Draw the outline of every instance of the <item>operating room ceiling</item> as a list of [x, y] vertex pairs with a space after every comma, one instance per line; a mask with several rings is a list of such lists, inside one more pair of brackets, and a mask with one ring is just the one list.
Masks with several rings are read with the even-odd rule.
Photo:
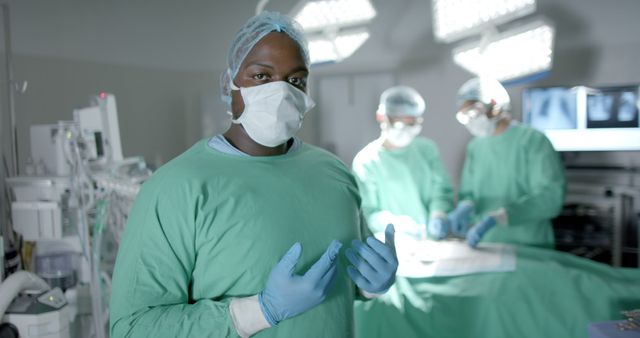
[[[196, 71], [219, 70], [224, 67], [227, 48], [236, 30], [254, 13], [257, 1], [153, 0], [140, 0], [88, 1], [15, 0], [6, 2], [11, 6], [12, 33], [14, 54], [77, 60], [100, 63]], [[340, 64], [317, 67], [318, 72], [361, 72], [392, 69], [405, 62], [437, 62], [438, 58], [448, 54], [453, 46], [435, 42], [432, 34], [430, 0], [371, 0], [379, 13], [370, 25], [371, 37], [352, 57]], [[538, 0], [538, 13], [550, 18], [556, 25], [558, 33], [556, 46], [560, 48], [577, 48], [595, 45], [640, 44], [640, 24], [636, 17], [640, 10], [640, 0]], [[265, 9], [288, 12], [298, 0], [270, 0]]]

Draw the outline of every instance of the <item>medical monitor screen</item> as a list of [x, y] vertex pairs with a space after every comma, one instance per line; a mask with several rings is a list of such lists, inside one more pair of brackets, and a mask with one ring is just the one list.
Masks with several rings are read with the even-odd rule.
[[523, 121], [532, 127], [544, 132], [558, 151], [605, 151], [640, 150], [640, 96], [639, 85], [631, 86], [603, 87], [588, 87], [584, 86], [568, 87], [561, 87], [531, 88], [523, 90]]
[[625, 88], [587, 89], [586, 103], [587, 123], [587, 128], [639, 128], [638, 87], [630, 87]]
[[526, 112], [524, 122], [537, 129], [542, 130], [569, 129], [577, 129], [577, 99], [576, 91], [569, 88], [559, 87], [551, 87], [549, 88], [536, 88], [525, 91], [523, 98], [524, 111]]

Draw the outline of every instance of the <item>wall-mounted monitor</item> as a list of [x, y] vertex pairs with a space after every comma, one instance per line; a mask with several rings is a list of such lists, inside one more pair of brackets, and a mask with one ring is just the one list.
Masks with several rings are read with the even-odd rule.
[[558, 151], [611, 151], [640, 150], [640, 86], [636, 85], [629, 86], [603, 87], [587, 87], [583, 86], [571, 87], [555, 87], [531, 88], [523, 90], [523, 121], [534, 128], [543, 131]]

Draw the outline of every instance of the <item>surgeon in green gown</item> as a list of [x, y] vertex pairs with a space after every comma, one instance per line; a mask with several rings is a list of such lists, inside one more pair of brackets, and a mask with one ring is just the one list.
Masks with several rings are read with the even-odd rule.
[[[353, 300], [373, 298], [385, 293], [394, 282], [397, 266], [392, 225], [387, 227], [384, 243], [370, 236], [362, 214], [356, 182], [344, 164], [327, 152], [304, 143], [294, 136], [301, 126], [304, 115], [315, 105], [306, 92], [309, 63], [307, 45], [301, 30], [294, 21], [278, 13], [264, 12], [249, 20], [235, 36], [228, 58], [228, 69], [221, 78], [223, 98], [229, 105], [232, 125], [225, 133], [199, 142], [157, 171], [143, 186], [129, 217], [118, 254], [113, 278], [110, 318], [110, 337], [354, 337]], [[351, 246], [341, 254], [341, 243]]]
[[460, 186], [458, 207], [449, 216], [451, 227], [454, 232], [466, 234], [466, 240], [473, 248], [481, 242], [495, 242], [553, 248], [554, 237], [551, 221], [561, 210], [565, 192], [565, 177], [561, 159], [546, 136], [538, 131], [520, 124], [510, 117], [510, 98], [503, 86], [496, 80], [488, 78], [473, 78], [462, 86], [457, 94], [458, 108], [457, 118], [475, 138], [468, 144]]
[[376, 117], [381, 129], [380, 137], [367, 145], [354, 158], [352, 168], [362, 195], [364, 212], [370, 227], [375, 232], [383, 231], [386, 224], [393, 223], [396, 229], [419, 239], [428, 236], [439, 240], [446, 235], [448, 230], [447, 212], [452, 208], [453, 191], [449, 176], [442, 163], [437, 146], [432, 140], [420, 136], [425, 108], [425, 101], [415, 89], [407, 86], [395, 86], [384, 91], [381, 95]]

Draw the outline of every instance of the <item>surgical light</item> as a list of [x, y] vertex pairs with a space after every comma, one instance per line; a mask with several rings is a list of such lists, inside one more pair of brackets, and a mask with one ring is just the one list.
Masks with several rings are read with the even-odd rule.
[[319, 31], [328, 28], [351, 26], [365, 23], [376, 17], [376, 11], [369, 0], [325, 0], [321, 1], [300, 1], [293, 11], [295, 20], [300, 23], [303, 28], [306, 32]]
[[449, 42], [478, 33], [488, 24], [495, 26], [532, 13], [536, 10], [536, 0], [432, 0], [434, 34], [437, 39], [444, 42]]
[[501, 81], [516, 79], [550, 70], [552, 66], [553, 50], [553, 44], [555, 33], [555, 28], [543, 20], [539, 20], [510, 31], [499, 34], [485, 42], [477, 42], [461, 46], [453, 50], [453, 56], [454, 62], [470, 72], [479, 76], [489, 76]]
[[349, 57], [369, 38], [369, 32], [365, 29], [359, 29], [339, 33], [333, 37], [325, 35], [320, 35], [308, 38], [310, 54], [310, 60], [312, 64], [333, 62], [337, 62]]

